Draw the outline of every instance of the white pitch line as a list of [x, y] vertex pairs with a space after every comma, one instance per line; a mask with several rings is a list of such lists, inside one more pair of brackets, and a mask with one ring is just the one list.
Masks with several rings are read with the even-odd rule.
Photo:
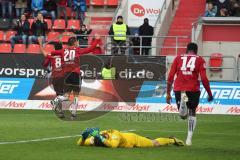
[[[54, 140], [60, 139], [64, 139], [78, 137], [82, 136], [80, 135], [71, 135], [69, 136], [65, 136], [53, 137], [43, 138], [28, 140], [13, 141], [1, 142], [0, 141], [0, 145], [9, 144], [19, 144], [23, 143], [38, 142]], [[157, 132], [161, 132], [178, 133], [185, 133], [185, 131], [181, 131], [167, 130], [155, 130], [141, 129], [137, 130], [135, 129], [132, 129], [128, 130], [123, 130], [120, 132], [127, 132], [142, 131]], [[198, 132], [195, 134], [204, 134], [221, 135], [238, 136], [240, 135], [238, 134], [232, 134], [217, 132]]]
[[37, 142], [46, 141], [59, 139], [63, 139], [77, 137], [81, 136], [79, 135], [70, 135], [72, 136], [67, 136], [53, 137], [43, 138], [28, 140], [15, 141], [1, 142], [0, 141], [0, 145], [5, 144], [17, 144], [22, 143]]
[[[1, 142], [0, 141], [0, 145], [9, 144], [18, 144], [23, 143], [36, 142], [49, 141], [51, 140], [64, 139], [78, 137], [82, 136], [80, 135], [69, 135], [71, 136], [67, 136], [51, 137], [43, 138], [28, 140], [13, 141]], [[132, 132], [137, 130], [134, 129], [130, 129], [132, 130], [123, 130], [120, 132]]]
[[[204, 134], [217, 135], [221, 135], [236, 136], [240, 136], [240, 134], [235, 133], [237, 134], [228, 133], [216, 132], [196, 132], [196, 134]], [[167, 130], [155, 130], [141, 129], [137, 130], [140, 131], [144, 131], [149, 132], [147, 131], [152, 132], [164, 132], [175, 133], [173, 132], [178, 133], [184, 133], [187, 131], [181, 131]]]

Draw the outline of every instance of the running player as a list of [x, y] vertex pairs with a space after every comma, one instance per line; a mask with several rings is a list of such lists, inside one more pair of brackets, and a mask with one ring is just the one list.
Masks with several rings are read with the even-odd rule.
[[[58, 101], [62, 101], [66, 100], [66, 97], [63, 96], [64, 94], [63, 88], [64, 82], [63, 62], [63, 60], [61, 56], [57, 55], [52, 55], [51, 53], [47, 53], [41, 46], [41, 50], [45, 58], [43, 65], [46, 68], [50, 68], [50, 72], [51, 76], [49, 77], [50, 83], [51, 84], [52, 84], [57, 96], [56, 97], [55, 99], [51, 101], [52, 107], [53, 105], [53, 110], [56, 111], [57, 109], [61, 109], [56, 112], [60, 113], [59, 115], [61, 118], [65, 116], [63, 115], [62, 111], [62, 107], [61, 104], [59, 108], [56, 108], [55, 106], [55, 102]], [[60, 44], [55, 44], [55, 50], [60, 50], [62, 49], [62, 45]]]
[[179, 146], [184, 146], [184, 143], [180, 140], [174, 137], [166, 138], [161, 138], [151, 139], [138, 135], [134, 133], [121, 132], [117, 130], [111, 129], [103, 131], [100, 132], [98, 128], [87, 128], [83, 133], [79, 140], [77, 141], [77, 145], [84, 146], [99, 146], [113, 148], [129, 148], [138, 147], [142, 148], [147, 147], [157, 147], [166, 145], [171, 144]]
[[99, 43], [100, 41], [100, 37], [99, 35], [95, 35], [96, 38], [92, 44], [89, 48], [83, 48], [83, 49], [79, 47], [79, 43], [76, 37], [73, 37], [69, 38], [68, 43], [68, 47], [65, 48], [61, 50], [57, 50], [52, 52], [53, 55], [59, 55], [62, 57], [64, 64], [64, 89], [63, 89], [66, 96], [69, 97], [73, 92], [73, 97], [72, 113], [71, 117], [73, 120], [76, 116], [76, 114], [78, 103], [78, 96], [81, 88], [81, 84], [80, 65], [80, 57], [81, 55], [91, 53], [96, 47]]
[[187, 54], [180, 55], [175, 58], [171, 67], [167, 82], [167, 94], [166, 101], [169, 105], [171, 101], [171, 93], [172, 86], [175, 74], [176, 78], [174, 82], [174, 89], [176, 102], [181, 118], [185, 119], [188, 115], [188, 133], [186, 141], [186, 145], [192, 145], [192, 138], [194, 130], [196, 126], [196, 109], [199, 103], [200, 93], [200, 83], [198, 79], [200, 74], [203, 85], [206, 90], [208, 94], [208, 100], [209, 102], [213, 100], [213, 98], [208, 79], [206, 75], [206, 65], [204, 59], [200, 56], [197, 55], [198, 48], [197, 44], [193, 43], [189, 43], [187, 46]]

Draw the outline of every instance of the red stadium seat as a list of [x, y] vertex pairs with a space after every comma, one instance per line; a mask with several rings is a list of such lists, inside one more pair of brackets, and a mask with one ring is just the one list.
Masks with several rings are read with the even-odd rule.
[[16, 31], [7, 31], [5, 37], [5, 41], [10, 41], [11, 36], [14, 36], [16, 33]]
[[47, 36], [47, 41], [58, 42], [59, 42], [59, 38], [57, 38], [61, 35], [59, 34], [61, 33], [57, 32], [51, 31], [53, 32], [49, 32]]
[[16, 44], [15, 43], [13, 52], [16, 53], [26, 53], [26, 45], [24, 44]]
[[55, 29], [64, 30], [66, 26], [65, 21], [64, 19], [56, 19], [54, 22], [52, 29]]
[[29, 44], [29, 45], [27, 49], [27, 53], [36, 54], [40, 54], [40, 48], [39, 44]]
[[12, 49], [11, 46], [11, 44], [7, 43], [4, 43], [0, 44], [0, 53], [10, 53]]
[[91, 5], [96, 6], [104, 6], [105, 4], [105, 0], [92, 0]]
[[61, 40], [63, 43], [67, 43], [69, 38], [75, 35], [73, 34], [75, 33], [69, 32], [64, 32], [63, 31]]
[[2, 31], [0, 31], [0, 41], [3, 41], [4, 39], [4, 32]]
[[44, 48], [44, 49], [47, 53], [51, 53], [55, 48], [54, 49], [54, 45], [50, 44], [47, 44]]
[[118, 0], [107, 0], [107, 5], [110, 6], [118, 6]]
[[214, 53], [212, 54], [211, 54], [209, 62], [209, 66], [211, 67], [210, 70], [216, 72], [221, 71], [222, 69], [218, 67], [222, 67], [223, 63], [223, 55], [220, 53]]
[[80, 21], [78, 20], [68, 20], [67, 30], [68, 28], [68, 30], [73, 29], [79, 30], [80, 28]]
[[50, 19], [44, 19], [45, 22], [47, 22], [48, 28], [49, 29], [53, 28], [52, 27], [52, 20]]

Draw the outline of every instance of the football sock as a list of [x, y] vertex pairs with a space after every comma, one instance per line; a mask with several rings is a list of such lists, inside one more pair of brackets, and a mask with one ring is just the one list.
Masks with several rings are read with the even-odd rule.
[[68, 97], [60, 95], [55, 98], [56, 99], [57, 99], [61, 101], [67, 101], [68, 99]]
[[189, 116], [188, 121], [188, 136], [187, 137], [188, 139], [192, 139], [193, 133], [196, 126], [196, 117], [192, 116]]
[[72, 107], [73, 107], [72, 110], [72, 114], [75, 115], [76, 115], [78, 104], [78, 97], [74, 97], [74, 99]]
[[174, 139], [166, 138], [156, 138], [158, 139], [154, 139], [161, 145], [175, 144], [173, 143], [175, 143]]
[[188, 111], [187, 107], [187, 104], [186, 103], [188, 102], [188, 98], [185, 92], [182, 92], [181, 94], [181, 98], [179, 112], [180, 116], [186, 116], [187, 114], [187, 109]]

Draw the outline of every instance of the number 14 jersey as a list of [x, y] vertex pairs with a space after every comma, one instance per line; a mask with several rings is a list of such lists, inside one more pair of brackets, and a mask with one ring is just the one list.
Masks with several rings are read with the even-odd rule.
[[173, 83], [174, 77], [176, 74], [176, 78], [174, 82], [174, 91], [199, 91], [200, 89], [199, 74], [201, 77], [201, 79], [205, 89], [211, 96], [211, 92], [209, 83], [208, 79], [206, 75], [206, 64], [203, 58], [193, 53], [187, 53], [189, 54], [185, 54], [177, 56], [174, 60], [168, 77], [168, 86]]

